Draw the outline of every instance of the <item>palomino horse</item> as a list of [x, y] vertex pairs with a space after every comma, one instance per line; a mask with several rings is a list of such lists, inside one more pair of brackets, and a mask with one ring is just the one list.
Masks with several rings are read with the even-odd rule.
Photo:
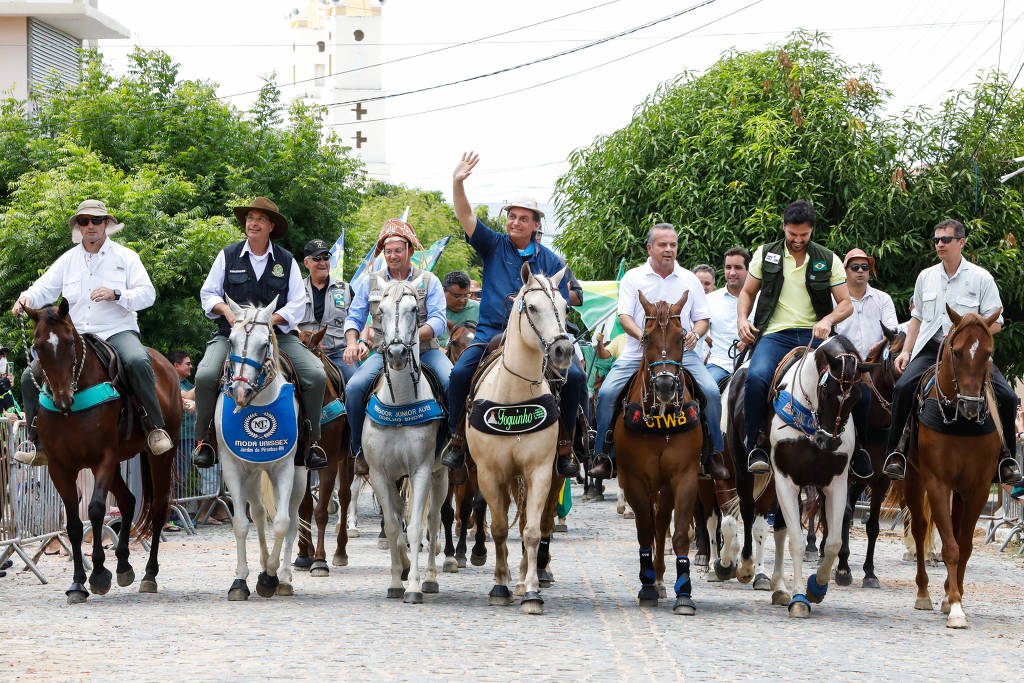
[[[219, 451], [223, 455], [223, 478], [233, 503], [232, 521], [236, 540], [236, 575], [227, 595], [229, 600], [247, 600], [250, 594], [246, 581], [249, 571], [246, 556], [246, 538], [249, 526], [245, 509], [247, 502], [258, 532], [261, 570], [257, 582], [257, 593], [264, 598], [293, 594], [291, 559], [298, 523], [297, 510], [305, 489], [306, 468], [294, 463], [297, 441], [298, 403], [293, 386], [286, 381], [271, 320], [276, 307], [277, 297], [267, 307], [240, 306], [230, 299], [226, 300], [235, 318], [229, 338], [230, 351], [226, 363], [225, 391], [216, 406], [215, 417]], [[263, 474], [267, 475], [273, 489], [275, 511], [272, 526], [274, 547], [268, 551], [265, 530], [267, 516], [261, 492]], [[223, 426], [245, 410], [242, 432], [230, 437], [225, 436]]]
[[[383, 335], [380, 347], [384, 361], [382, 375], [371, 397], [364, 428], [363, 446], [371, 484], [382, 507], [385, 531], [391, 554], [391, 583], [387, 591], [387, 598], [403, 598], [406, 603], [423, 603], [423, 593], [437, 593], [439, 589], [434, 549], [440, 526], [440, 510], [447, 491], [447, 470], [435, 456], [437, 436], [444, 415], [437, 403], [420, 361], [416, 290], [422, 282], [422, 276], [412, 281], [390, 280], [384, 290], [379, 309]], [[407, 474], [411, 489], [407, 539], [401, 520], [403, 501], [394, 483]], [[426, 578], [421, 584], [419, 564], [425, 511], [426, 515], [427, 557]], [[399, 417], [404, 413], [412, 413], [412, 419], [407, 421]], [[408, 590], [402, 585], [408, 577]], [[408, 552], [412, 553], [411, 567]]]
[[[77, 474], [88, 467], [96, 479], [88, 511], [93, 531], [92, 570], [88, 586], [95, 595], [106, 595], [111, 585], [111, 572], [104, 567], [103, 526], [108, 491], [114, 494], [123, 519], [115, 552], [118, 586], [133, 584], [135, 575], [129, 561], [129, 542], [136, 501], [121, 476], [119, 464], [140, 453], [143, 495], [138, 529], [142, 530], [148, 520], [151, 546], [146, 571], [138, 592], [157, 593], [159, 534], [166, 520], [171, 486], [171, 475], [176, 448], [157, 456], [148, 451], [144, 432], [133, 424], [136, 416], [115, 391], [108, 391], [105, 400], [81, 410], [87, 394], [110, 384], [109, 372], [71, 322], [67, 299], [62, 299], [59, 308], [49, 305], [39, 309], [24, 308], [35, 324], [33, 340], [44, 385], [41, 394], [50, 398], [52, 410], [43, 402], [37, 416], [38, 435], [49, 457], [49, 474], [64, 504], [67, 530], [74, 561], [73, 583], [66, 593], [68, 604], [83, 603], [90, 595], [84, 584], [86, 577], [82, 553], [83, 527], [78, 510]], [[159, 352], [148, 348], [155, 377], [156, 391], [167, 431], [176, 441], [182, 418], [182, 408], [176, 371]], [[127, 431], [119, 431], [119, 415], [126, 410]]]
[[[841, 544], [842, 522], [847, 500], [848, 484], [848, 468], [855, 442], [854, 429], [848, 418], [859, 396], [862, 374], [874, 368], [861, 362], [855, 347], [845, 336], [831, 337], [814, 350], [806, 349], [801, 358], [785, 371], [777, 387], [776, 408], [770, 431], [772, 469], [774, 473], [776, 496], [787, 530], [780, 529], [776, 523], [775, 538], [776, 547], [774, 572], [772, 578], [773, 604], [788, 604], [790, 616], [804, 618], [810, 616], [810, 602], [820, 603], [825, 597], [832, 569]], [[824, 556], [816, 572], [808, 577], [806, 594], [789, 592], [783, 576], [783, 555], [785, 534], [788, 530], [790, 554], [793, 565], [793, 586], [797, 591], [801, 587], [805, 542], [801, 526], [799, 492], [806, 486], [816, 487], [823, 493], [827, 531]], [[780, 412], [790, 416], [785, 420]]]
[[[324, 399], [320, 444], [327, 456], [328, 463], [326, 467], [318, 471], [319, 493], [314, 512], [313, 497], [308, 481], [298, 512], [300, 518], [298, 552], [294, 567], [300, 571], [308, 569], [313, 577], [329, 576], [329, 568], [326, 560], [325, 539], [332, 493], [337, 478], [339, 499], [336, 550], [331, 562], [335, 566], [347, 566], [348, 516], [354, 476], [352, 459], [348, 455], [349, 433], [346, 414], [337, 412], [344, 409], [344, 376], [323, 353], [320, 343], [326, 331], [326, 327], [317, 332], [299, 331], [300, 340], [321, 360], [328, 378]], [[311, 522], [315, 519], [317, 526], [317, 543], [313, 549]]]
[[697, 405], [688, 389], [689, 380], [682, 366], [684, 333], [679, 316], [690, 293], [685, 291], [679, 301], [650, 303], [642, 293], [638, 294], [646, 318], [642, 342], [644, 357], [630, 384], [622, 413], [617, 417], [614, 428], [614, 441], [617, 454], [619, 483], [634, 514], [639, 545], [641, 589], [637, 597], [641, 606], [656, 606], [662, 589], [665, 566], [663, 551], [670, 513], [674, 510], [673, 550], [676, 556], [675, 614], [695, 615], [690, 577], [689, 530], [697, 497], [698, 467], [703, 440]]
[[936, 407], [944, 424], [959, 423], [976, 430], [973, 436], [947, 434], [928, 427], [923, 416], [917, 427], [916, 460], [908, 462], [905, 495], [911, 512], [912, 532], [915, 537], [917, 561], [915, 609], [932, 610], [925, 561], [926, 520], [923, 507], [926, 494], [932, 517], [942, 541], [942, 555], [947, 571], [942, 609], [947, 615], [948, 628], [967, 628], [967, 619], [961, 603], [966, 565], [971, 554], [975, 527], [986, 502], [1001, 450], [999, 428], [1012, 429], [1013, 425], [999, 425], [988, 369], [993, 349], [993, 336], [989, 328], [998, 319], [1001, 309], [984, 318], [972, 312], [962, 316], [947, 306], [947, 313], [953, 325], [940, 348], [934, 383], [926, 393], [923, 412]]
[[518, 474], [522, 476], [526, 486], [525, 505], [520, 514], [526, 516], [522, 534], [526, 559], [520, 575], [525, 590], [520, 610], [529, 614], [542, 614], [543, 607], [537, 570], [538, 551], [541, 539], [541, 523], [551, 487], [558, 436], [558, 409], [546, 376], [548, 366], [564, 371], [571, 362], [572, 346], [565, 329], [566, 304], [558, 289], [565, 268], [550, 278], [532, 273], [525, 262], [521, 271], [523, 286], [515, 297], [507, 326], [506, 343], [497, 360], [479, 371], [472, 408], [467, 417], [467, 443], [477, 466], [479, 486], [491, 511], [491, 530], [495, 551], [495, 584], [489, 595], [490, 605], [508, 605], [514, 602], [508, 585], [510, 578], [507, 557], [509, 486]]

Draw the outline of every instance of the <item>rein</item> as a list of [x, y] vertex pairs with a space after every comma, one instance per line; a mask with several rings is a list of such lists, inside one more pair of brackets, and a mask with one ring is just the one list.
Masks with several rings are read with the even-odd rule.
[[[662, 317], [656, 315], [652, 316], [645, 316], [645, 320], [656, 320], [662, 335], [661, 359], [646, 363], [645, 369], [649, 382], [643, 382], [643, 398], [642, 405], [645, 411], [645, 419], [648, 400], [650, 400], [652, 412], [659, 404], [663, 413], [665, 408], [671, 406], [674, 412], [678, 412], [681, 404], [682, 391], [682, 373], [683, 367], [681, 362], [668, 359], [667, 354], [668, 345], [667, 336], [667, 329], [669, 321], [669, 316]], [[673, 379], [676, 387], [674, 400], [670, 403], [664, 403], [659, 400], [654, 386], [656, 379], [666, 377]], [[646, 359], [649, 343], [649, 335], [644, 334], [640, 341]], [[664, 369], [656, 373], [652, 370], [656, 366], [666, 366], [670, 368], [674, 366], [674, 372]]]
[[517, 307], [520, 323], [520, 329], [522, 328], [521, 319], [525, 316], [530, 326], [540, 341], [543, 350], [541, 374], [540, 378], [535, 380], [525, 376], [509, 368], [505, 361], [505, 351], [501, 352], [501, 364], [503, 369], [534, 386], [540, 386], [545, 381], [548, 364], [548, 353], [550, 346], [556, 342], [569, 339], [568, 335], [564, 332], [557, 335], [551, 340], [547, 340], [541, 333], [533, 319], [524, 305], [525, 295], [532, 291], [538, 291], [544, 293], [551, 305], [560, 329], [565, 328], [552, 292], [542, 287], [533, 287], [524, 290], [517, 298], [515, 306]]
[[[834, 440], [838, 438], [843, 425], [843, 408], [851, 396], [852, 390], [856, 383], [856, 366], [859, 359], [855, 354], [847, 353], [842, 353], [835, 356], [842, 361], [841, 375], [837, 376], [832, 372], [831, 364], [826, 364], [826, 368], [819, 373], [818, 390], [824, 389], [830, 378], [838, 384], [841, 392], [835, 422], [830, 433], [822, 427], [822, 421], [819, 414], [818, 405], [822, 402], [818, 399], [814, 408], [810, 410], [815, 426], [816, 432]], [[809, 356], [816, 351], [809, 341], [796, 368], [796, 378], [802, 394], [806, 397], [810, 396], [803, 386], [802, 381], [802, 374], [803, 366]], [[844, 379], [847, 361], [852, 361], [854, 365], [853, 380], [848, 381]], [[795, 393], [790, 392], [790, 408], [794, 410]]]
[[[965, 327], [955, 327], [943, 340], [936, 354], [935, 389], [940, 414], [945, 425], [955, 423], [968, 405], [978, 405], [978, 417], [973, 420], [978, 424], [982, 424], [988, 419], [989, 413], [988, 403], [986, 397], [986, 389], [990, 382], [990, 375], [986, 372], [978, 396], [969, 396], [961, 393], [957, 372], [957, 368], [951, 348], [951, 339]], [[949, 362], [955, 394], [953, 398], [947, 398], [941, 388], [940, 374], [946, 354], [949, 350]], [[954, 406], [952, 419], [947, 417], [946, 409], [950, 406]]]

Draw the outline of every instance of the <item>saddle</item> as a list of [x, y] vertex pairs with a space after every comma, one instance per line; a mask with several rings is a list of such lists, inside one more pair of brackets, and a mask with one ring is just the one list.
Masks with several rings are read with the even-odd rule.
[[983, 436], [991, 433], [997, 429], [991, 411], [996, 408], [992, 405], [984, 422], [979, 423], [974, 420], [963, 419], [956, 413], [952, 421], [947, 422], [949, 411], [948, 407], [944, 413], [937, 398], [927, 398], [935, 384], [937, 365], [932, 365], [922, 376], [915, 393], [918, 409], [912, 412], [911, 418], [908, 422], [908, 427], [916, 421], [934, 431], [944, 434], [959, 436]]
[[104, 340], [91, 333], [81, 334], [85, 343], [106, 370], [109, 379], [113, 387], [124, 399], [121, 411], [118, 417], [118, 436], [121, 441], [129, 440], [132, 436], [133, 430], [140, 418], [141, 405], [125, 375], [122, 361], [115, 348]]
[[[444, 412], [448, 414], [447, 398], [436, 372], [432, 367], [425, 363], [421, 363], [420, 368], [430, 388], [433, 397]], [[363, 401], [363, 408], [365, 409], [373, 395], [377, 392], [385, 381], [383, 367], [374, 376], [370, 383], [370, 390], [366, 392]]]
[[777, 367], [770, 384], [768, 399], [769, 403], [774, 403], [780, 391], [786, 388], [782, 381], [782, 379], [789, 370], [800, 361], [807, 349], [805, 346], [800, 346], [793, 349], [784, 356]]

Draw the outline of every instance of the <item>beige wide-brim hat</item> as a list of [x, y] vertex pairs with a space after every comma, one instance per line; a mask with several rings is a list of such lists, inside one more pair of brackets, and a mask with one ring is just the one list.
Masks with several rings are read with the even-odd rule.
[[80, 227], [75, 220], [80, 216], [105, 216], [111, 218], [113, 222], [107, 224], [106, 229], [106, 235], [109, 236], [114, 234], [123, 229], [124, 225], [118, 222], [116, 218], [110, 214], [103, 201], [92, 199], [81, 202], [77, 209], [75, 214], [69, 219], [68, 224], [72, 231], [72, 239], [73, 243], [77, 244], [81, 243], [83, 238]]
[[502, 211], [506, 211], [511, 208], [523, 208], [535, 212], [540, 219], [545, 217], [544, 211], [540, 210], [536, 200], [531, 197], [524, 196], [520, 196], [502, 206]]
[[250, 205], [233, 207], [233, 212], [239, 224], [244, 230], [246, 214], [251, 210], [258, 210], [268, 214], [271, 219], [274, 226], [270, 236], [271, 239], [277, 239], [282, 237], [287, 233], [289, 226], [287, 219], [280, 213], [276, 204], [270, 200], [264, 197], [256, 197]]

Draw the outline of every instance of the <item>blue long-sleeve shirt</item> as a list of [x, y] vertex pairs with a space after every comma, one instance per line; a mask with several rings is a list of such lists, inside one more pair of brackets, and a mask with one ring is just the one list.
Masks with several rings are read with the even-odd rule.
[[[435, 339], [447, 332], [446, 312], [446, 301], [440, 280], [432, 273], [426, 272], [422, 275], [426, 279], [427, 287], [426, 305], [427, 309], [427, 323], [434, 332]], [[353, 329], [358, 332], [362, 330], [369, 316], [369, 276], [360, 278], [355, 287], [353, 299], [344, 326], [344, 332]], [[387, 281], [392, 279], [390, 272], [387, 268], [382, 270]], [[411, 279], [412, 270], [407, 279]]]

